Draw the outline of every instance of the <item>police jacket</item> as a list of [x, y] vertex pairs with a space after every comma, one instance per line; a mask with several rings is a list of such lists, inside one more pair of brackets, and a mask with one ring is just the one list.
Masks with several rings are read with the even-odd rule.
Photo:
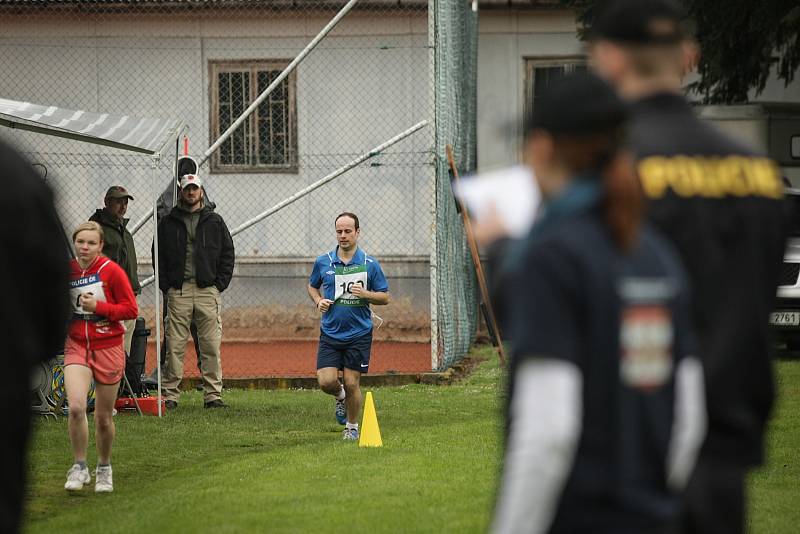
[[650, 96], [635, 103], [629, 134], [651, 220], [676, 246], [688, 272], [693, 293], [692, 316], [698, 338], [698, 354], [704, 365], [709, 416], [709, 432], [702, 455], [739, 465], [752, 465], [762, 462], [762, 439], [774, 397], [772, 367], [768, 351], [768, 319], [776, 294], [788, 220], [781, 179], [774, 163], [731, 140], [697, 117], [682, 96], [664, 93]]
[[[692, 357], [694, 344], [688, 313], [689, 297], [684, 274], [673, 247], [650, 227], [642, 228], [633, 249], [620, 252], [607, 229], [598, 198], [592, 199], [584, 184], [546, 207], [546, 214], [516, 254], [508, 280], [510, 311], [507, 336], [512, 346], [505, 467], [494, 532], [609, 532], [622, 533], [667, 531], [678, 519], [679, 494], [693, 466], [702, 437], [703, 388], [699, 362]], [[692, 430], [683, 436], [675, 429]], [[693, 380], [687, 370], [694, 367]]]
[[[233, 275], [235, 253], [231, 235], [222, 217], [214, 211], [214, 203], [206, 202], [201, 210], [194, 238], [192, 258], [194, 262], [195, 280], [198, 287], [214, 286], [221, 292], [227, 288]], [[181, 212], [187, 213], [180, 205], [173, 208], [161, 221], [158, 226], [159, 248], [160, 289], [165, 292], [170, 288], [179, 289], [183, 286], [185, 267], [188, 232]]]
[[138, 294], [141, 288], [138, 279], [136, 252], [132, 235], [127, 228], [129, 219], [125, 218], [120, 222], [105, 209], [98, 209], [88, 220], [100, 223], [104, 232], [104, 244], [102, 253], [123, 268], [128, 277], [134, 293]]

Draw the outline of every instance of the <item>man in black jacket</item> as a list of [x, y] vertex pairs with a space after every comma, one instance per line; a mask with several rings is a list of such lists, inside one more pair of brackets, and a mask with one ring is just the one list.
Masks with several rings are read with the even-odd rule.
[[[135, 295], [139, 295], [141, 290], [138, 278], [137, 267], [137, 259], [133, 237], [127, 227], [129, 219], [124, 217], [127, 211], [129, 200], [135, 200], [123, 186], [117, 185], [109, 188], [106, 193], [104, 200], [104, 208], [98, 209], [88, 220], [100, 223], [104, 232], [104, 244], [102, 253], [123, 268], [127, 275]], [[132, 319], [124, 321], [126, 329], [124, 340], [124, 346], [126, 354], [130, 354], [131, 343], [136, 320]]]
[[187, 174], [180, 178], [180, 201], [158, 225], [159, 251], [160, 289], [168, 295], [168, 318], [166, 337], [168, 350], [166, 372], [162, 382], [167, 409], [177, 409], [180, 382], [183, 376], [183, 360], [192, 320], [197, 323], [205, 408], [217, 408], [226, 406], [221, 399], [222, 379], [220, 348], [222, 330], [220, 312], [220, 295], [228, 286], [232, 277], [234, 265], [234, 248], [231, 235], [222, 217], [215, 212], [213, 203], [205, 202], [201, 178], [195, 174]]
[[783, 253], [787, 216], [780, 173], [773, 162], [725, 136], [696, 117], [682, 93], [682, 81], [693, 45], [680, 6], [668, 0], [620, 0], [606, 4], [591, 30], [591, 54], [597, 71], [615, 85], [620, 94], [632, 103], [630, 143], [636, 157], [643, 191], [647, 198], [649, 219], [674, 242], [689, 274], [693, 291], [692, 317], [698, 340], [698, 353], [705, 370], [709, 430], [687, 490], [685, 532], [736, 533], [744, 530], [744, 481], [748, 469], [763, 462], [763, 438], [774, 396], [772, 365], [768, 352], [768, 319], [775, 297]]
[[4, 411], [4, 435], [0, 447], [0, 533], [14, 533], [19, 531], [25, 492], [26, 464], [26, 447], [30, 433], [31, 403], [30, 378], [32, 369], [56, 356], [63, 348], [70, 311], [68, 288], [68, 257], [63, 230], [56, 214], [51, 191], [29, 164], [12, 149], [0, 142], [0, 181], [4, 188], [0, 201], [0, 275], [5, 283], [3, 290], [6, 305], [0, 308], [0, 337], [4, 341], [0, 352], [4, 367], [4, 380], [0, 398]]

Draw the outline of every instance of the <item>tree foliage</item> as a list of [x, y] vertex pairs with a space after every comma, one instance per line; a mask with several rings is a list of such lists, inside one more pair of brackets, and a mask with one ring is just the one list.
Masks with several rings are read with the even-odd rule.
[[[698, 68], [700, 80], [692, 84], [691, 89], [700, 95], [707, 104], [727, 104], [747, 102], [751, 89], [758, 95], [764, 90], [767, 81], [773, 71], [787, 86], [793, 79], [800, 65], [800, 3], [796, 0], [681, 0], [686, 10], [695, 23], [697, 39], [701, 52]], [[576, 10], [579, 34], [583, 35], [583, 28], [589, 27], [602, 0], [561, 0], [562, 4]]]

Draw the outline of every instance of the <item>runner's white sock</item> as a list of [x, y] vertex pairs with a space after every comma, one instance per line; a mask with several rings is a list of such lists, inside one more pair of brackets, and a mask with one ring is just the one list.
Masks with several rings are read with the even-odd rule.
[[359, 425], [357, 424], [359, 423], [353, 423], [347, 422], [346, 424], [346, 428], [349, 429], [355, 429], [357, 430]]
[[344, 386], [340, 384], [340, 390], [338, 394], [336, 396], [336, 400], [338, 400], [340, 401], [345, 399], [346, 395], [345, 391]]

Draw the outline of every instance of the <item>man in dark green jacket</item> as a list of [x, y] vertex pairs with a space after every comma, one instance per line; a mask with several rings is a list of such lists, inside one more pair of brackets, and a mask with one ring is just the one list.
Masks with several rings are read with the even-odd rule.
[[[104, 200], [105, 208], [97, 210], [88, 220], [98, 222], [102, 227], [104, 232], [104, 244], [102, 253], [121, 266], [128, 276], [135, 295], [139, 295], [141, 288], [138, 280], [136, 252], [132, 235], [126, 227], [129, 219], [124, 217], [127, 210], [129, 200], [135, 200], [123, 186], [116, 185], [110, 187], [106, 193]], [[135, 324], [135, 320], [124, 321], [126, 331], [124, 341], [125, 352], [129, 355]]]

